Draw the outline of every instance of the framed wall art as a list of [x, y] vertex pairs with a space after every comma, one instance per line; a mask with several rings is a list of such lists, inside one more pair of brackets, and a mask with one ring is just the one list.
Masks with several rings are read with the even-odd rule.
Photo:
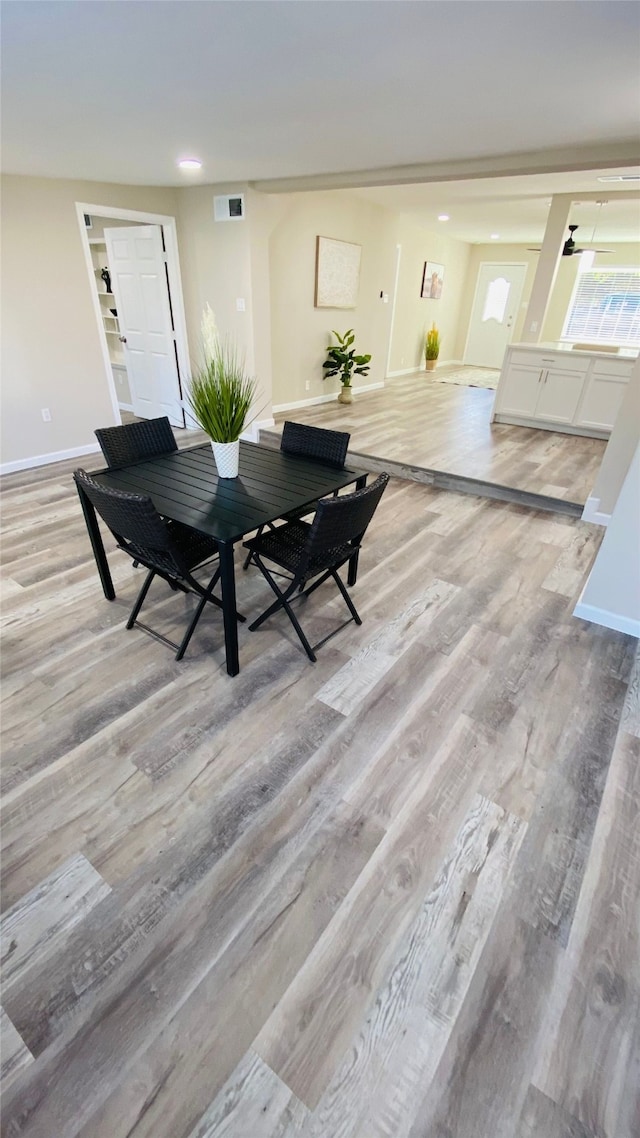
[[361, 252], [361, 245], [318, 235], [316, 243], [316, 272], [314, 305], [318, 308], [333, 308], [348, 309], [356, 307], [358, 298]]
[[427, 261], [424, 266], [421, 293], [422, 298], [440, 299], [442, 294], [443, 281], [444, 275], [444, 266], [434, 262]]

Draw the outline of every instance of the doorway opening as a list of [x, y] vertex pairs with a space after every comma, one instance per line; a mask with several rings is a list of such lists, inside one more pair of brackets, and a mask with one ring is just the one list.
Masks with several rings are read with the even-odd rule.
[[116, 425], [132, 417], [149, 418], [166, 414], [174, 427], [185, 427], [183, 388], [189, 374], [189, 356], [175, 222], [173, 217], [86, 203], [76, 203], [77, 212], [104, 361], [105, 373]]

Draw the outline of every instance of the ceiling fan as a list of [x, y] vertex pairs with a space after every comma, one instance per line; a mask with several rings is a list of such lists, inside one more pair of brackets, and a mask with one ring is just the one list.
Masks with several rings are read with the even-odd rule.
[[[574, 239], [573, 234], [580, 226], [573, 224], [568, 226], [570, 233], [569, 238], [565, 241], [562, 252], [562, 257], [567, 257], [583, 253], [589, 249], [596, 253], [610, 253], [614, 251], [607, 249], [596, 249], [591, 246], [578, 248]], [[540, 252], [540, 248], [530, 248], [528, 251]]]

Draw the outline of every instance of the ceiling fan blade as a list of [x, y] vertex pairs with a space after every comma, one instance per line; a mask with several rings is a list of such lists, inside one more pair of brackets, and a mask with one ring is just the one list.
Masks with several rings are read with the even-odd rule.
[[574, 249], [572, 255], [577, 254], [581, 254], [585, 252], [591, 252], [599, 254], [606, 253], [613, 253], [614, 251], [610, 249], [599, 249], [592, 246], [587, 246], [583, 248], [578, 248]]

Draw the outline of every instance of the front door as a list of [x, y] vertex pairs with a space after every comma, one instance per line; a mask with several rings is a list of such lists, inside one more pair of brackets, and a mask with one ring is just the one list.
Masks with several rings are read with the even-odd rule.
[[128, 375], [134, 413], [143, 419], [166, 415], [173, 426], [184, 427], [181, 393], [161, 226], [157, 224], [104, 229], [108, 261]]
[[527, 269], [527, 264], [485, 263], [480, 266], [477, 285], [464, 358], [464, 364], [498, 369], [502, 366], [505, 350], [512, 338], [512, 331], [517, 315]]

